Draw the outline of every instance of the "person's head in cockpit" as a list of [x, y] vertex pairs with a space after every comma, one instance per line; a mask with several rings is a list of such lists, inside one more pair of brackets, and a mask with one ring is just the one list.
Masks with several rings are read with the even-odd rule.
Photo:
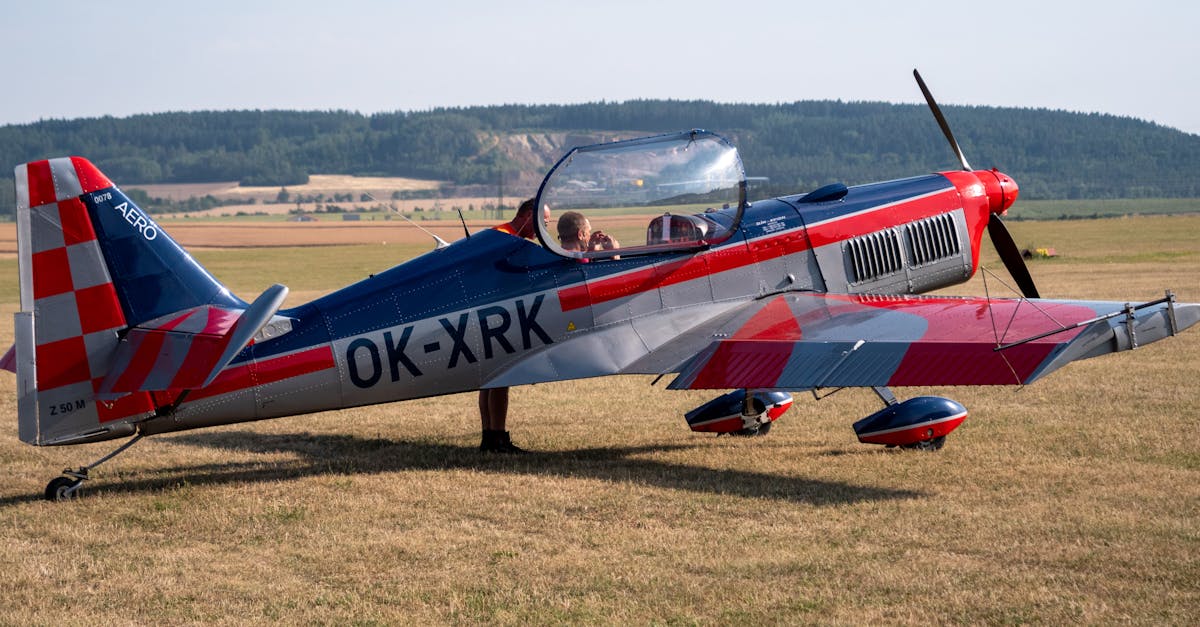
[[590, 221], [579, 212], [569, 211], [562, 214], [559, 219], [557, 225], [558, 236], [563, 249], [569, 251], [581, 251], [610, 250], [620, 247], [615, 239], [601, 231], [592, 231]]
[[[535, 231], [534, 214], [536, 207], [536, 202], [533, 197], [524, 201], [519, 207], [513, 221], [494, 227], [498, 230], [527, 239], [534, 239], [536, 235]], [[543, 223], [548, 227], [550, 218], [550, 210], [548, 205], [543, 207], [542, 214]]]

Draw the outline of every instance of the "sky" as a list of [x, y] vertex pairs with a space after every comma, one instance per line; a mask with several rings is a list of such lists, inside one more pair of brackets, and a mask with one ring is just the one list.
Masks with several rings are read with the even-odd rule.
[[965, 2], [900, 1], [706, 0], [489, 0], [322, 0], [87, 1], [23, 2], [0, 0], [0, 22], [6, 26], [0, 49], [6, 61], [7, 88], [0, 90], [0, 125], [45, 119], [195, 110], [258, 109], [348, 110], [366, 113], [491, 104], [546, 104], [667, 98], [766, 103], [814, 100], [924, 102], [910, 72], [918, 67], [940, 103], [1044, 108], [1130, 116], [1200, 135], [1200, 35], [1200, 2], [1129, 0]]

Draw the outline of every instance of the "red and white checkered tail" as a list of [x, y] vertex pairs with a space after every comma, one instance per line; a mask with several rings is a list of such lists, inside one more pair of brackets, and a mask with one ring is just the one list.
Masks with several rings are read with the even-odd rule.
[[114, 361], [121, 333], [139, 321], [128, 318], [155, 315], [155, 307], [176, 307], [169, 299], [148, 301], [136, 294], [183, 294], [184, 301], [196, 300], [179, 284], [178, 271], [160, 269], [153, 263], [133, 263], [140, 254], [152, 259], [170, 255], [155, 247], [170, 247], [187, 255], [85, 158], [71, 157], [26, 163], [15, 168], [21, 308], [15, 316], [15, 368], [18, 386], [19, 438], [28, 443], [40, 445], [64, 444], [108, 439], [132, 433], [136, 422], [152, 416], [158, 404], [152, 392], [140, 391], [109, 401], [97, 400], [96, 393]]

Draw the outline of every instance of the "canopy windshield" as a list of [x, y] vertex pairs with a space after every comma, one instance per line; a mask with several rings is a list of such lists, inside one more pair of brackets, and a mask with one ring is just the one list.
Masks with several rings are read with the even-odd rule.
[[549, 206], [552, 216], [549, 226], [535, 220], [542, 241], [549, 249], [568, 257], [600, 259], [665, 251], [700, 249], [726, 240], [737, 228], [745, 202], [745, 174], [737, 150], [723, 138], [705, 131], [695, 131], [574, 148], [552, 169], [543, 182], [538, 197], [539, 206]]

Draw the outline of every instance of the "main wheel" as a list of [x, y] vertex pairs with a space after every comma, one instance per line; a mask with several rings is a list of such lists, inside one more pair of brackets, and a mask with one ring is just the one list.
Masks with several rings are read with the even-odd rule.
[[732, 432], [732, 435], [749, 437], [760, 436], [765, 436], [770, 432], [773, 422], [765, 422], [767, 423], [762, 423], [755, 428], [746, 428], [738, 431]]
[[942, 449], [944, 445], [946, 437], [945, 435], [912, 444], [903, 445], [902, 448], [911, 450], [936, 451]]
[[65, 501], [79, 496], [80, 492], [78, 489], [72, 492], [67, 491], [72, 487], [79, 484], [81, 480], [75, 478], [64, 476], [60, 476], [50, 481], [47, 486], [44, 495], [46, 500], [53, 501]]

